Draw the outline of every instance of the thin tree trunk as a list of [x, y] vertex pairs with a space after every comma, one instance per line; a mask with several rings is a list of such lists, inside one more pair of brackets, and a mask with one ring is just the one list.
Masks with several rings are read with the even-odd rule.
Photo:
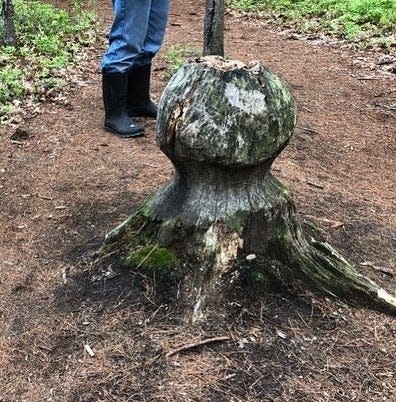
[[17, 42], [14, 25], [14, 8], [12, 0], [2, 0], [2, 13], [4, 29], [4, 38], [3, 38], [5, 46], [16, 46]]
[[204, 40], [203, 55], [213, 55], [224, 56], [224, 0], [207, 0], [205, 12], [204, 27]]

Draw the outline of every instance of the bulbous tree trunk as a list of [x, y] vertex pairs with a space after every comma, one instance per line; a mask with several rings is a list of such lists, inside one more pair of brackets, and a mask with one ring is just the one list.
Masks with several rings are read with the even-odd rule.
[[371, 281], [358, 273], [328, 244], [312, 238], [305, 239], [293, 203], [291, 193], [270, 172], [271, 164], [288, 142], [293, 132], [296, 121], [295, 103], [286, 86], [275, 74], [257, 62], [247, 65], [237, 61], [228, 61], [218, 57], [204, 57], [200, 61], [185, 64], [172, 78], [162, 97], [157, 125], [157, 142], [162, 151], [169, 157], [175, 168], [174, 177], [122, 224], [107, 235], [107, 243], [114, 245], [122, 242], [127, 245], [128, 254], [126, 260], [131, 264], [146, 270], [169, 266], [182, 271], [180, 299], [191, 311], [193, 320], [201, 318], [206, 305], [219, 298], [241, 271], [253, 273], [258, 283], [271, 277], [296, 290], [308, 288], [347, 299], [354, 299], [396, 312], [396, 299]]

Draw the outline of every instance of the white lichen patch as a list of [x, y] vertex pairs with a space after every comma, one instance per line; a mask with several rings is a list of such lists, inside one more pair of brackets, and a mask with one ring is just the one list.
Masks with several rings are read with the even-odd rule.
[[239, 109], [246, 113], [256, 115], [261, 114], [267, 111], [267, 106], [265, 96], [266, 95], [258, 90], [245, 90], [238, 87], [232, 83], [227, 83], [226, 85], [224, 94], [230, 105]]
[[241, 133], [237, 133], [236, 142], [237, 146], [236, 147], [237, 150], [242, 150], [246, 142], [244, 137]]

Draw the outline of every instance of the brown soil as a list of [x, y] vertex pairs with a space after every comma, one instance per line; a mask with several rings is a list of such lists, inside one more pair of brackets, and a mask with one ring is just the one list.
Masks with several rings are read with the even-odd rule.
[[[143, 121], [149, 134], [144, 138], [123, 140], [102, 130], [103, 115], [98, 65], [103, 49], [99, 49], [87, 68], [85, 84], [71, 93], [68, 106], [46, 104], [41, 115], [24, 123], [24, 132], [2, 127], [0, 179], [1, 204], [0, 227], [0, 401], [363, 401], [396, 401], [396, 328], [394, 318], [370, 310], [348, 307], [331, 300], [300, 298], [287, 293], [267, 295], [257, 298], [236, 293], [233, 301], [206, 324], [191, 328], [184, 324], [168, 295], [158, 293], [156, 284], [120, 267], [117, 258], [95, 259], [94, 253], [100, 246], [106, 232], [124, 219], [140, 202], [168, 179], [172, 173], [172, 165], [156, 146], [153, 121]], [[376, 60], [377, 55], [332, 47], [324, 41], [301, 41], [280, 30], [275, 31], [263, 23], [229, 14], [227, 18], [226, 50], [229, 57], [246, 61], [258, 59], [280, 74], [289, 84], [298, 103], [299, 123], [294, 137], [273, 168], [275, 175], [293, 190], [302, 218], [317, 224], [325, 237], [365, 274], [394, 293], [395, 207], [394, 199], [395, 113], [395, 76], [361, 60]], [[166, 83], [168, 65], [164, 57], [169, 47], [183, 44], [200, 49], [203, 1], [174, 0], [166, 43], [155, 64], [153, 91], [157, 100]], [[230, 340], [205, 345], [166, 357], [167, 353], [182, 345], [217, 336], [228, 336]], [[111, 20], [110, 1], [98, 0], [96, 7], [104, 22], [103, 33]], [[90, 356], [85, 345], [89, 345], [95, 356]], [[106, 278], [113, 270], [118, 276]]]

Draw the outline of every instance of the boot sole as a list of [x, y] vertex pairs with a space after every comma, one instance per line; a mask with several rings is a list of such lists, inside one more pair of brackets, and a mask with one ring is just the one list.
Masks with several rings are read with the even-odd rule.
[[105, 125], [104, 127], [106, 131], [108, 131], [122, 138], [132, 138], [141, 137], [145, 135], [145, 131], [143, 130], [139, 131], [135, 133], [128, 134], [124, 133], [121, 133], [117, 131], [111, 127]]

